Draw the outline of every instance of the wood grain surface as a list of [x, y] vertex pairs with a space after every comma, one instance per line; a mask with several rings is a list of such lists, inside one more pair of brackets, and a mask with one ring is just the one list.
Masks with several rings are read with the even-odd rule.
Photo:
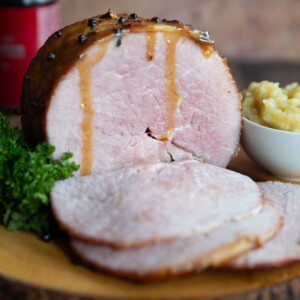
[[[116, 299], [229, 299], [300, 299], [300, 264], [279, 269], [244, 272], [221, 270], [209, 270], [202, 273], [169, 280], [152, 283], [139, 284], [96, 272], [78, 264], [74, 264], [68, 248], [60, 246], [67, 244], [66, 241], [53, 241], [47, 244], [34, 235], [22, 232], [9, 232], [0, 226], [0, 299], [6, 300], [17, 299], [57, 299], [61, 300]], [[242, 173], [249, 175], [256, 180], [277, 180], [273, 176], [257, 167], [241, 150], [239, 154], [230, 164], [230, 168]]]

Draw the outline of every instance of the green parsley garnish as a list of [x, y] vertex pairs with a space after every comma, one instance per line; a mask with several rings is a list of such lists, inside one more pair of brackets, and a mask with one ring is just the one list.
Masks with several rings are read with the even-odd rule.
[[72, 156], [71, 152], [66, 153], [58, 160], [53, 160], [53, 155], [55, 147], [47, 143], [41, 143], [34, 149], [30, 149], [24, 138], [22, 131], [19, 129], [11, 129], [7, 119], [4, 115], [0, 113], [0, 222], [8, 229], [13, 231], [18, 230], [32, 231], [40, 234], [49, 232], [54, 223], [49, 203], [49, 194], [55, 182], [72, 176], [73, 172], [78, 170], [79, 166], [69, 160]]

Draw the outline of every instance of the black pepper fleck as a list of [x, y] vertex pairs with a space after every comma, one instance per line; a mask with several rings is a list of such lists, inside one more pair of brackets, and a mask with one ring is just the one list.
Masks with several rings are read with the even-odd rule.
[[207, 32], [201, 32], [199, 39], [200, 41], [207, 42], [211, 42], [209, 35], [210, 34], [206, 31]]
[[101, 19], [111, 19], [112, 17], [111, 10], [108, 11], [108, 12], [100, 16]]
[[157, 23], [159, 23], [161, 22], [161, 19], [158, 17], [155, 17], [150, 20]]
[[137, 20], [138, 18], [137, 14], [136, 13], [132, 13], [132, 15], [131, 13], [128, 19], [131, 20]]
[[118, 28], [114, 29], [114, 35], [115, 35], [117, 39], [116, 44], [117, 47], [121, 46], [122, 42], [122, 35], [121, 37], [122, 28]]
[[115, 30], [114, 28], [114, 33], [116, 36], [121, 35], [122, 29], [123, 28], [116, 28]]
[[41, 240], [45, 242], [49, 242], [52, 238], [51, 234], [47, 233], [49, 234], [43, 234], [40, 236]]
[[122, 24], [126, 22], [126, 18], [125, 17], [121, 17], [118, 19], [118, 23], [121, 24]]
[[50, 53], [49, 54], [47, 58], [48, 58], [48, 60], [52, 61], [56, 60], [56, 55], [52, 52]]
[[120, 36], [117, 40], [116, 45], [116, 47], [120, 47], [122, 43], [121, 37]]
[[80, 36], [79, 34], [78, 41], [83, 44], [84, 43], [85, 43], [88, 38], [87, 35], [83, 34], [81, 34]]
[[61, 37], [62, 36], [62, 32], [60, 31], [58, 31], [54, 33], [54, 37], [57, 39]]
[[171, 20], [163, 19], [162, 22], [170, 23], [174, 23], [179, 24], [181, 23], [177, 20]]
[[91, 29], [92, 28], [99, 24], [99, 20], [98, 20], [94, 18], [90, 18], [88, 21], [88, 25]]

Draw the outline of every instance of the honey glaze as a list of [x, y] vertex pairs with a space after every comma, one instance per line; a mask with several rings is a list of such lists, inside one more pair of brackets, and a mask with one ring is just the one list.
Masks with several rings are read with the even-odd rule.
[[89, 73], [89, 67], [85, 57], [78, 62], [78, 67], [80, 78], [81, 105], [82, 111], [83, 109], [82, 131], [83, 146], [82, 147], [82, 153], [81, 170], [80, 168], [81, 175], [89, 175], [91, 172], [93, 157], [93, 137], [92, 126], [94, 114], [93, 108], [91, 104], [91, 89]]
[[166, 121], [166, 132], [158, 139], [163, 140], [167, 140], [169, 135], [173, 132], [175, 125], [175, 114], [178, 106], [179, 100], [179, 95], [177, 90], [176, 75], [176, 51], [177, 43], [182, 35], [180, 31], [175, 31], [171, 32], [164, 32], [165, 39], [166, 43], [166, 56], [165, 73], [166, 95], [167, 106]]
[[147, 47], [146, 58], [148, 60], [153, 60], [154, 58], [155, 53], [156, 39], [156, 32], [154, 31], [147, 31], [146, 34]]
[[205, 43], [200, 43], [199, 45], [201, 49], [203, 56], [208, 59], [214, 52], [215, 51], [213, 45]]
[[81, 126], [82, 130], [82, 142], [83, 140], [81, 167], [80, 172], [83, 176], [91, 174], [92, 169], [93, 157], [93, 130], [94, 110], [92, 104], [91, 80], [90, 75], [93, 67], [96, 63], [101, 61], [105, 55], [107, 49], [108, 43], [106, 42], [102, 42], [99, 51], [96, 55], [91, 57], [86, 55], [82, 56], [78, 63], [78, 67], [80, 80], [81, 106], [83, 113], [83, 118]]
[[159, 32], [163, 33], [166, 41], [166, 54], [165, 75], [167, 108], [166, 117], [166, 131], [156, 139], [167, 142], [174, 131], [175, 123], [175, 116], [180, 97], [177, 91], [176, 77], [176, 47], [180, 37], [184, 36], [193, 40], [198, 45], [202, 52], [203, 56], [207, 59], [215, 52], [214, 46], [214, 42], [210, 40], [208, 33], [196, 30], [192, 30], [188, 27], [180, 23], [174, 23], [173, 20], [170, 24], [160, 23], [146, 26], [148, 27], [141, 26], [130, 28], [130, 32], [146, 32], [147, 47], [146, 56], [147, 60], [151, 60], [154, 58], [156, 41], [156, 33]]

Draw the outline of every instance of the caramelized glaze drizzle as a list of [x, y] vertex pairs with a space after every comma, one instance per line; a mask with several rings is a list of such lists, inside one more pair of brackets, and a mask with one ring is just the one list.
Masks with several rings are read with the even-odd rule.
[[82, 148], [82, 156], [81, 167], [80, 172], [83, 176], [91, 174], [92, 169], [93, 157], [93, 128], [94, 110], [92, 104], [91, 79], [90, 78], [92, 68], [96, 63], [102, 60], [106, 52], [108, 43], [105, 42], [101, 44], [99, 53], [91, 59], [87, 56], [83, 56], [78, 63], [78, 67], [80, 79], [81, 105], [82, 111], [83, 109], [82, 132], [83, 145]]
[[154, 59], [155, 52], [156, 40], [156, 32], [154, 31], [147, 31], [146, 34], [147, 48], [146, 57], [149, 61]]
[[208, 59], [214, 52], [215, 51], [213, 46], [211, 44], [201, 43], [200, 45], [199, 43], [203, 56]]
[[93, 136], [92, 127], [94, 112], [91, 102], [91, 90], [89, 66], [86, 58], [84, 57], [79, 61], [78, 66], [80, 77], [81, 104], [81, 107], [83, 111], [82, 132], [83, 143], [82, 152], [81, 171], [80, 169], [81, 175], [88, 175], [91, 173], [93, 157]]
[[177, 91], [176, 76], [176, 49], [177, 43], [181, 36], [181, 32], [164, 32], [166, 44], [166, 64], [165, 73], [166, 93], [167, 107], [166, 128], [166, 132], [158, 139], [163, 140], [167, 140], [170, 135], [174, 129], [175, 125], [175, 115], [177, 108], [179, 100], [179, 95]]
[[[99, 42], [101, 43], [99, 54], [89, 57], [84, 55], [78, 64], [80, 79], [81, 103], [81, 107], [83, 111], [82, 131], [83, 143], [82, 150], [81, 175], [91, 175], [93, 159], [93, 128], [94, 110], [91, 101], [92, 97], [91, 88], [90, 76], [92, 68], [96, 63], [101, 61], [105, 55], [109, 40], [113, 39], [113, 35]], [[180, 98], [177, 90], [176, 77], [176, 49], [177, 43], [182, 35], [189, 33], [188, 29], [182, 30], [171, 29], [163, 31], [166, 43], [165, 79], [166, 89], [166, 99], [167, 103], [166, 114], [166, 130], [158, 139], [166, 142], [174, 130], [175, 124], [175, 116], [179, 101]], [[146, 57], [149, 61], [155, 58], [156, 34], [160, 30], [154, 27], [147, 30], [146, 33], [147, 48]], [[199, 45], [205, 58], [209, 58], [214, 51], [214, 46], [208, 43], [200, 42]], [[137, 30], [131, 29], [131, 31], [145, 31], [141, 28]]]
[[90, 58], [90, 65], [93, 66], [97, 63], [101, 61], [104, 57], [107, 51], [107, 49], [109, 42], [110, 41], [114, 38], [113, 37], [109, 37], [104, 40], [99, 42], [100, 48], [98, 53], [96, 53], [98, 54], [92, 57], [94, 58]]

